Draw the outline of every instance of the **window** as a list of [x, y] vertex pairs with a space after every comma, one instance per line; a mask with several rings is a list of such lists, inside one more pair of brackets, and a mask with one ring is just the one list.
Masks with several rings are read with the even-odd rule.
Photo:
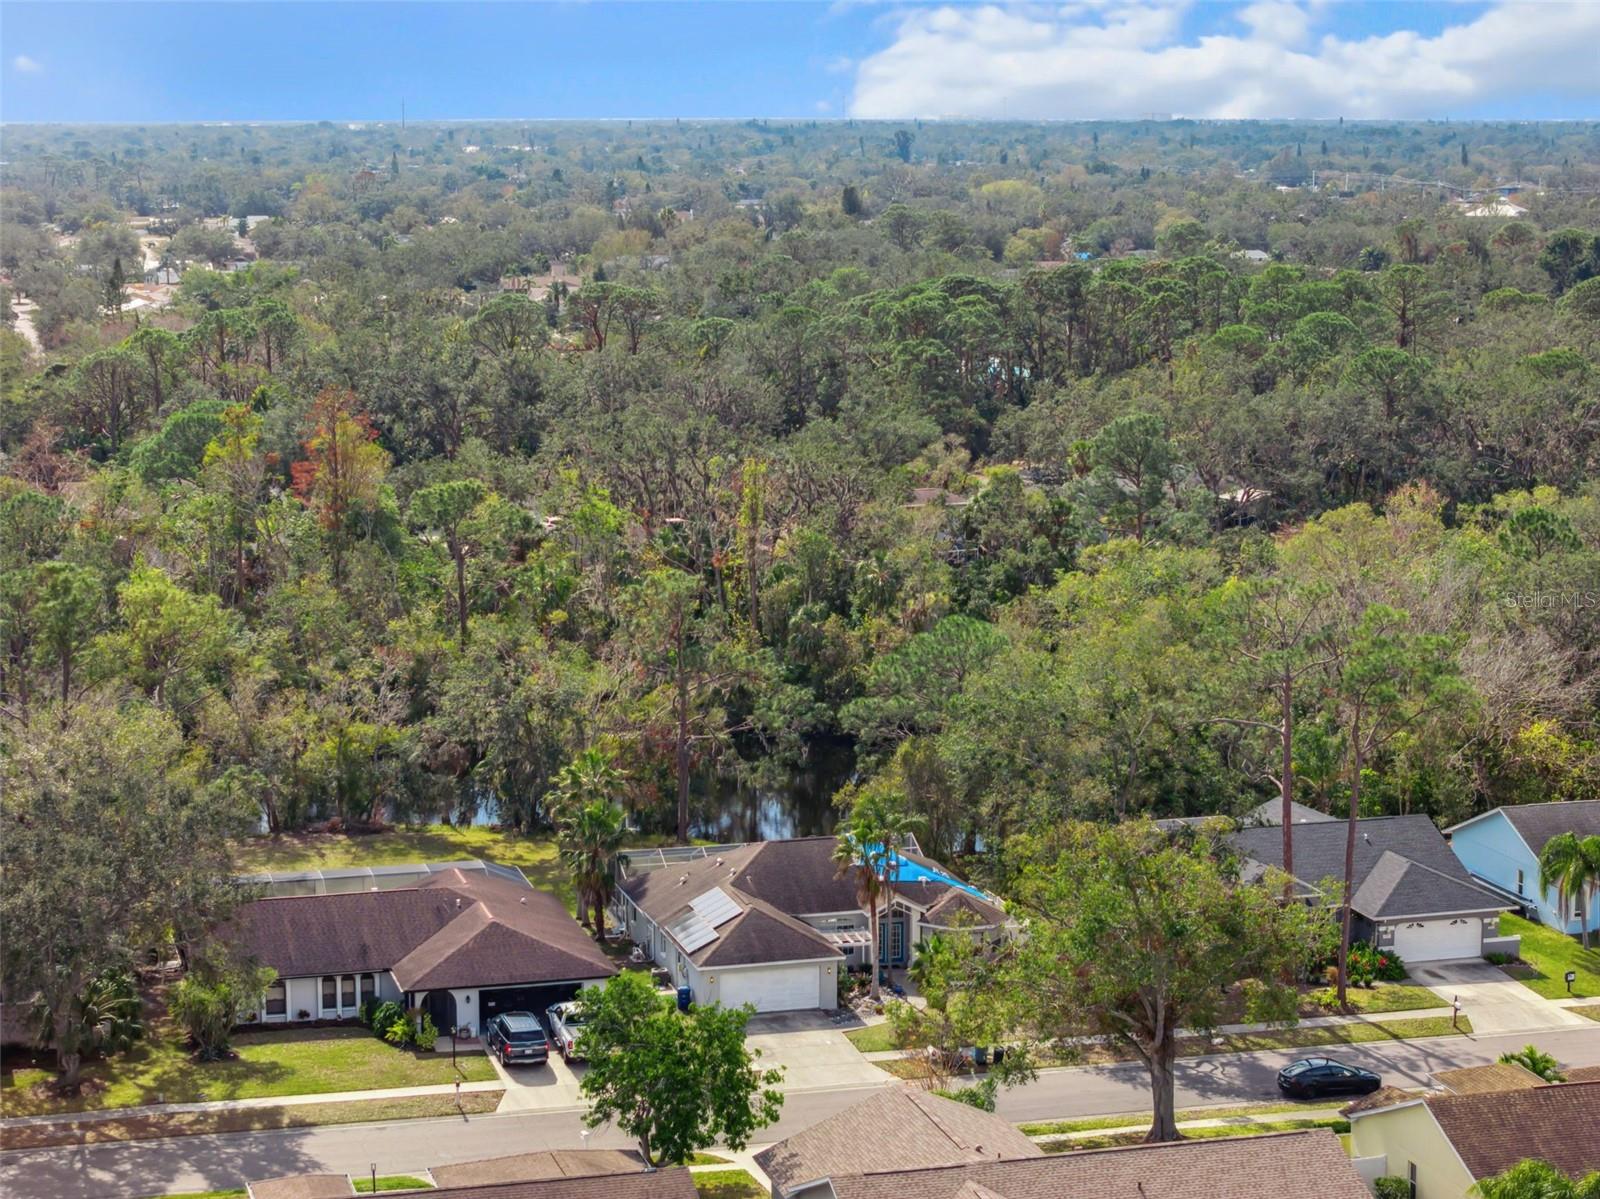
[[286, 982], [280, 979], [271, 984], [266, 991], [265, 1011], [268, 1016], [280, 1015], [287, 1015], [287, 999]]
[[1410, 1199], [1416, 1199], [1417, 1193], [1417, 1165], [1413, 1162], [1408, 1162], [1408, 1179]]
[[333, 976], [323, 976], [321, 982], [321, 1006], [324, 1011], [337, 1011], [337, 979]]
[[374, 999], [376, 995], [375, 978], [374, 974], [367, 973], [360, 975], [360, 995], [363, 1005], [367, 1000]]
[[1524, 890], [1525, 880], [1524, 870], [1520, 869], [1517, 871], [1516, 884], [1516, 890], [1518, 895], [1525, 894]]
[[341, 976], [341, 994], [340, 1007], [352, 1009], [356, 1006], [356, 979], [354, 975]]

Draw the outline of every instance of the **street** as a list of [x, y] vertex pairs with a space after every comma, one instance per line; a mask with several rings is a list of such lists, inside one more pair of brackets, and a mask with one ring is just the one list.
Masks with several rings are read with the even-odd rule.
[[[549, 1147], [574, 1147], [583, 1143], [580, 1112], [570, 1110], [222, 1135], [6, 1153], [0, 1156], [0, 1193], [10, 1199], [135, 1199], [177, 1191], [236, 1187], [248, 1180], [315, 1171], [398, 1173], [439, 1164]], [[1344, 1060], [1379, 1072], [1388, 1083], [1405, 1087], [1423, 1086], [1432, 1071], [1487, 1063], [1531, 1040], [1569, 1066], [1600, 1064], [1600, 1025], [1588, 1028], [1494, 1037], [1449, 1037], [1333, 1048], [1327, 1051]], [[1015, 1122], [1149, 1110], [1146, 1074], [1135, 1064], [1048, 1071], [1031, 1085], [1000, 1095], [998, 1113]], [[1276, 1099], [1275, 1071], [1307, 1050], [1263, 1052], [1181, 1060], [1177, 1070], [1179, 1108]], [[780, 1140], [858, 1101], [871, 1087], [790, 1092], [779, 1124], [761, 1134], [763, 1142]], [[628, 1147], [628, 1139], [608, 1128], [588, 1138], [592, 1147]]]

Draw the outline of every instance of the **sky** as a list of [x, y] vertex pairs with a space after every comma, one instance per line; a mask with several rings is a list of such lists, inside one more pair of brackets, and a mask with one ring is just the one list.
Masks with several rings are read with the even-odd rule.
[[1600, 119], [1600, 0], [1408, 3], [1403, 0], [1080, 0], [1051, 4], [740, 0], [701, 3], [552, 0], [548, 3], [228, 2], [143, 3], [0, 0], [0, 122], [133, 122], [398, 119], [403, 98], [410, 119], [675, 117], [1116, 119], [1161, 115], [1223, 118]]

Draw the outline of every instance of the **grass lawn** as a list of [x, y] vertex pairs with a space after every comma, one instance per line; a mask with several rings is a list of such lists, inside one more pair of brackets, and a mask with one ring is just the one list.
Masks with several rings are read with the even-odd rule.
[[378, 1176], [375, 1181], [370, 1177], [352, 1179], [354, 1190], [359, 1193], [371, 1193], [375, 1192], [424, 1189], [432, 1189], [432, 1184], [425, 1179], [404, 1175]]
[[900, 1047], [891, 1022], [884, 1022], [848, 1031], [845, 1035], [858, 1051], [863, 1053], [893, 1050]]
[[[1327, 1109], [1339, 1104], [1321, 1100], [1180, 1109], [1175, 1114], [1179, 1122], [1291, 1113], [1307, 1110]], [[1030, 1137], [1124, 1127], [1150, 1120], [1149, 1111], [1140, 1111], [1121, 1114], [1068, 1120], [1019, 1124], [1019, 1130]]]
[[1578, 973], [1571, 995], [1583, 997], [1600, 997], [1600, 949], [1584, 950], [1578, 939], [1544, 925], [1505, 913], [1500, 918], [1500, 935], [1519, 935], [1521, 939], [1520, 958], [1530, 968], [1506, 967], [1506, 972], [1540, 995], [1547, 998], [1565, 998], [1568, 994], [1563, 976], [1569, 969]]
[[742, 1169], [727, 1169], [696, 1172], [692, 1177], [696, 1191], [704, 1199], [767, 1199], [769, 1192], [758, 1184], [750, 1173]]
[[696, 1151], [685, 1165], [694, 1166], [723, 1165], [731, 1164], [727, 1158], [714, 1154]]
[[[1184, 1127], [1180, 1120], [1179, 1129], [1184, 1139], [1193, 1140], [1262, 1135], [1315, 1128], [1329, 1128], [1340, 1134], [1349, 1133], [1349, 1121], [1340, 1118], [1287, 1120], [1234, 1125], [1199, 1127]], [[1039, 1146], [1047, 1153], [1058, 1154], [1093, 1149], [1103, 1149], [1143, 1143], [1146, 1131], [1140, 1129], [1135, 1131], [1047, 1143]]]
[[39, 1115], [129, 1107], [157, 1103], [193, 1102], [446, 1084], [456, 1081], [486, 1081], [496, 1077], [491, 1063], [482, 1055], [462, 1055], [455, 1070], [449, 1059], [400, 1050], [380, 1041], [365, 1029], [325, 1028], [238, 1035], [233, 1043], [239, 1058], [215, 1063], [193, 1063], [171, 1026], [163, 1022], [152, 1028], [152, 1038], [127, 1053], [84, 1067], [84, 1094], [70, 1098], [57, 1097], [38, 1085], [54, 1077], [46, 1070], [21, 1068], [0, 1073], [0, 1112], [6, 1116]]
[[1579, 1005], [1570, 1009], [1581, 1016], [1595, 1021], [1600, 1022], [1600, 1004]]
[[[1426, 987], [1397, 983], [1380, 983], [1371, 988], [1351, 987], [1347, 989], [1347, 997], [1352, 1009], [1359, 1013], [1376, 1014], [1445, 1007], [1449, 1004]], [[1326, 1008], [1315, 1013], [1320, 1015], [1332, 1014], [1336, 1009]]]
[[[64, 1122], [8, 1129], [5, 1140], [7, 1150], [158, 1139], [172, 1137], [332, 1125], [449, 1117], [494, 1112], [503, 1097], [501, 1091], [463, 1093], [459, 1109], [453, 1095], [427, 1096], [393, 1100], [364, 1100], [159, 1116], [139, 1115], [136, 1111], [115, 1118], [90, 1121]], [[224, 1196], [244, 1192], [221, 1192]]]

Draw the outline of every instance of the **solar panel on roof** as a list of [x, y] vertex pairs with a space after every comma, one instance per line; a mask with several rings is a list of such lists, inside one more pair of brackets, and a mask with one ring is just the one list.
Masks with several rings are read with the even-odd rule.
[[692, 953], [719, 937], [716, 930], [696, 912], [690, 911], [668, 928], [669, 933], [679, 944], [685, 952]]
[[704, 919], [713, 928], [719, 927], [740, 914], [742, 909], [737, 902], [720, 887], [715, 887], [690, 901], [690, 907]]

